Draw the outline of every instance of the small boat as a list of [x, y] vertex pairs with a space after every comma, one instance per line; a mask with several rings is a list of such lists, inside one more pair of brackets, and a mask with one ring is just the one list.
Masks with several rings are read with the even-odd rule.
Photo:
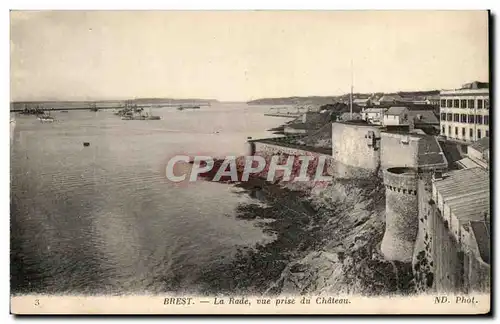
[[83, 146], [87, 147], [91, 145], [90, 144], [89, 142], [83, 142]]
[[99, 111], [99, 107], [98, 109], [95, 103], [91, 104], [91, 105], [89, 110], [95, 112]]
[[55, 119], [49, 115], [39, 115], [37, 118], [39, 121], [43, 123], [44, 122], [54, 122]]

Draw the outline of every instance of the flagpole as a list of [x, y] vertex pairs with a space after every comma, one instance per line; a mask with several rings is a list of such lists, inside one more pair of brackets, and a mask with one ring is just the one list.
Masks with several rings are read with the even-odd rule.
[[351, 58], [351, 80], [350, 103], [350, 118], [352, 121], [353, 115], [353, 62]]

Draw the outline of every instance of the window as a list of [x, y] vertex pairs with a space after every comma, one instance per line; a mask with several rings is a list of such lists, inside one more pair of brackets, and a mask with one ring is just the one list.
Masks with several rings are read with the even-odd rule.
[[445, 135], [445, 126], [442, 126], [442, 135]]
[[442, 107], [446, 107], [446, 100], [445, 99], [441, 99], [440, 102], [440, 106]]
[[484, 107], [485, 109], [489, 109], [489, 99], [485, 99], [484, 102]]
[[459, 122], [460, 118], [460, 115], [458, 114], [453, 114], [453, 118], [454, 122]]
[[460, 104], [461, 108], [467, 108], [467, 100], [463, 99], [461, 101], [460, 99]]
[[451, 136], [452, 132], [451, 131], [451, 126], [448, 126], [448, 136]]
[[483, 101], [482, 99], [478, 99], [477, 102], [477, 107], [478, 109], [482, 109], [483, 107]]
[[460, 108], [459, 103], [459, 99], [454, 99], [453, 104], [454, 108]]
[[474, 124], [474, 115], [468, 115], [468, 122], [472, 124]]
[[481, 115], [476, 115], [476, 123], [479, 124], [483, 124], [483, 116]]
[[489, 130], [486, 130], [485, 133], [486, 137], [489, 137]]
[[463, 123], [467, 123], [467, 115], [465, 114], [460, 114], [460, 122]]
[[471, 127], [470, 130], [469, 135], [471, 136], [469, 136], [471, 140], [473, 137], [473, 130]]
[[466, 129], [464, 126], [462, 129], [462, 137], [465, 138], [466, 136]]
[[483, 116], [483, 124], [485, 125], [489, 125], [489, 116]]
[[474, 99], [470, 99], [469, 101], [468, 99], [468, 108], [473, 109], [475, 108], [475, 101]]
[[455, 136], [458, 136], [458, 127], [455, 127]]
[[477, 131], [477, 136], [479, 140], [481, 137], [481, 131], [479, 128]]
[[452, 121], [452, 113], [447, 113], [447, 121]]
[[450, 108], [452, 107], [452, 103], [453, 103], [451, 99], [447, 99], [447, 107]]
[[446, 119], [446, 113], [441, 113], [440, 116], [442, 117], [440, 117], [442, 121], [445, 121]]

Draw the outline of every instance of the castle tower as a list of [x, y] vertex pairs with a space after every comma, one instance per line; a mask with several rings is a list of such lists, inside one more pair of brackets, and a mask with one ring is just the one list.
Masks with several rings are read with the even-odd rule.
[[417, 188], [417, 172], [414, 168], [399, 167], [384, 169], [383, 178], [386, 189], [386, 227], [381, 246], [381, 251], [385, 258], [392, 261], [411, 262], [413, 255], [413, 250], [418, 230], [418, 211]]

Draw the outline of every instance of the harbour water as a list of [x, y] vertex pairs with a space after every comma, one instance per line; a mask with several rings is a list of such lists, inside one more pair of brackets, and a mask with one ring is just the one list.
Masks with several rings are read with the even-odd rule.
[[[269, 242], [273, 237], [263, 232], [254, 221], [234, 218], [235, 210], [240, 203], [253, 199], [233, 186], [209, 182], [199, 182], [183, 187], [173, 185], [165, 179], [165, 164], [168, 158], [176, 154], [238, 155], [244, 153], [247, 136], [258, 137], [272, 136], [268, 129], [283, 124], [287, 119], [263, 116], [270, 107], [228, 103], [214, 105], [197, 110], [178, 111], [174, 108], [153, 109], [153, 113], [162, 117], [159, 121], [123, 121], [109, 110], [94, 112], [86, 111], [52, 112], [57, 121], [50, 124], [41, 123], [33, 116], [16, 116], [11, 153], [11, 293], [86, 294], [160, 293], [167, 292], [197, 292], [196, 282], [205, 269], [215, 263], [228, 262], [238, 246], [252, 246], [257, 243]], [[82, 142], [90, 142], [88, 147], [83, 146]]]

